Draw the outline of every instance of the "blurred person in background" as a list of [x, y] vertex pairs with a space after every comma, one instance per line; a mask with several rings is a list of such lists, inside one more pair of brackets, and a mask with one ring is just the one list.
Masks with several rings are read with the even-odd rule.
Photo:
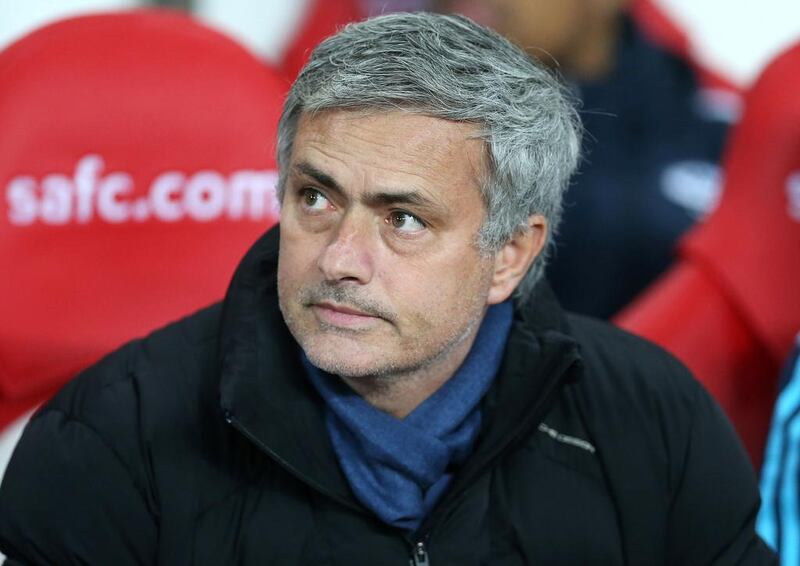
[[782, 371], [779, 385], [780, 391], [775, 407], [761, 477], [761, 490], [763, 505], [759, 513], [756, 525], [758, 531], [765, 541], [780, 554], [782, 566], [800, 566], [800, 334], [798, 334], [795, 346]]
[[441, 11], [462, 13], [502, 33], [535, 58], [555, 68], [569, 80], [582, 102], [584, 159], [566, 197], [564, 218], [548, 277], [564, 307], [599, 317], [611, 317], [669, 265], [677, 237], [713, 209], [719, 195], [718, 162], [728, 126], [702, 95], [690, 65], [647, 40], [628, 15], [629, 0], [434, 0], [432, 7]]

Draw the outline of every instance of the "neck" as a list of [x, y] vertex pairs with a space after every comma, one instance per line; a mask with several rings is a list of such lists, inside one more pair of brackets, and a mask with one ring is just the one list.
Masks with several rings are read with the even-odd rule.
[[454, 375], [468, 354], [475, 340], [480, 324], [476, 324], [463, 338], [449, 348], [440, 356], [421, 367], [410, 371], [391, 375], [356, 377], [340, 377], [346, 384], [374, 407], [399, 419], [404, 418], [435, 392]]

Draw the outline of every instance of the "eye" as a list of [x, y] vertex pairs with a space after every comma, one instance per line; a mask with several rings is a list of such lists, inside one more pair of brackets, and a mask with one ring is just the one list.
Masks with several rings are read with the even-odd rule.
[[417, 217], [410, 213], [403, 211], [392, 211], [386, 220], [392, 227], [401, 232], [409, 234], [419, 232], [425, 229], [426, 227], [425, 223]]
[[315, 211], [322, 211], [326, 209], [330, 206], [330, 203], [326, 197], [319, 191], [315, 189], [306, 188], [301, 191], [302, 204], [305, 209]]

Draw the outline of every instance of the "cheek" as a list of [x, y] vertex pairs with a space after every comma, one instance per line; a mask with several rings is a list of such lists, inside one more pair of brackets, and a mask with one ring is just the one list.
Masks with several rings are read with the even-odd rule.
[[450, 326], [469, 317], [485, 305], [491, 274], [487, 269], [486, 261], [481, 261], [476, 253], [449, 254], [447, 261], [427, 262], [421, 266], [409, 266], [401, 267], [399, 262], [395, 269], [387, 270], [383, 275], [383, 284], [387, 296], [398, 311], [403, 310], [404, 319], [415, 321], [414, 326], [436, 327], [442, 325]]
[[318, 246], [317, 238], [304, 232], [301, 232], [291, 225], [286, 226], [282, 225], [279, 251], [278, 274], [279, 279], [288, 284], [302, 283], [302, 279], [308, 276], [316, 261]]
[[312, 274], [308, 269], [309, 258], [304, 257], [300, 250], [295, 250], [293, 246], [287, 245], [282, 241], [280, 247], [277, 274], [278, 294], [281, 307], [285, 312], [285, 314], [292, 313], [296, 316], [302, 311], [300, 304], [301, 289], [309, 283]]

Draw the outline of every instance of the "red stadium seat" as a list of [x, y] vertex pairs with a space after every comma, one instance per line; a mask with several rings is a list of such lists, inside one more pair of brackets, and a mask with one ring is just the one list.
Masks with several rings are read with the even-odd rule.
[[680, 245], [678, 263], [618, 317], [615, 322], [664, 346], [684, 361], [715, 396], [732, 419], [756, 467], [760, 463], [776, 390], [776, 380], [782, 362], [788, 355], [800, 322], [800, 96], [800, 43], [772, 61], [746, 97], [743, 120], [735, 130], [726, 155], [724, 188], [720, 206], [706, 222], [690, 232]]
[[276, 221], [274, 141], [280, 109], [288, 86], [286, 81], [230, 39], [177, 12], [150, 10], [72, 18], [37, 30], [0, 52], [0, 320], [0, 429], [45, 398], [78, 371], [121, 343], [221, 298], [237, 261], [253, 240]]

